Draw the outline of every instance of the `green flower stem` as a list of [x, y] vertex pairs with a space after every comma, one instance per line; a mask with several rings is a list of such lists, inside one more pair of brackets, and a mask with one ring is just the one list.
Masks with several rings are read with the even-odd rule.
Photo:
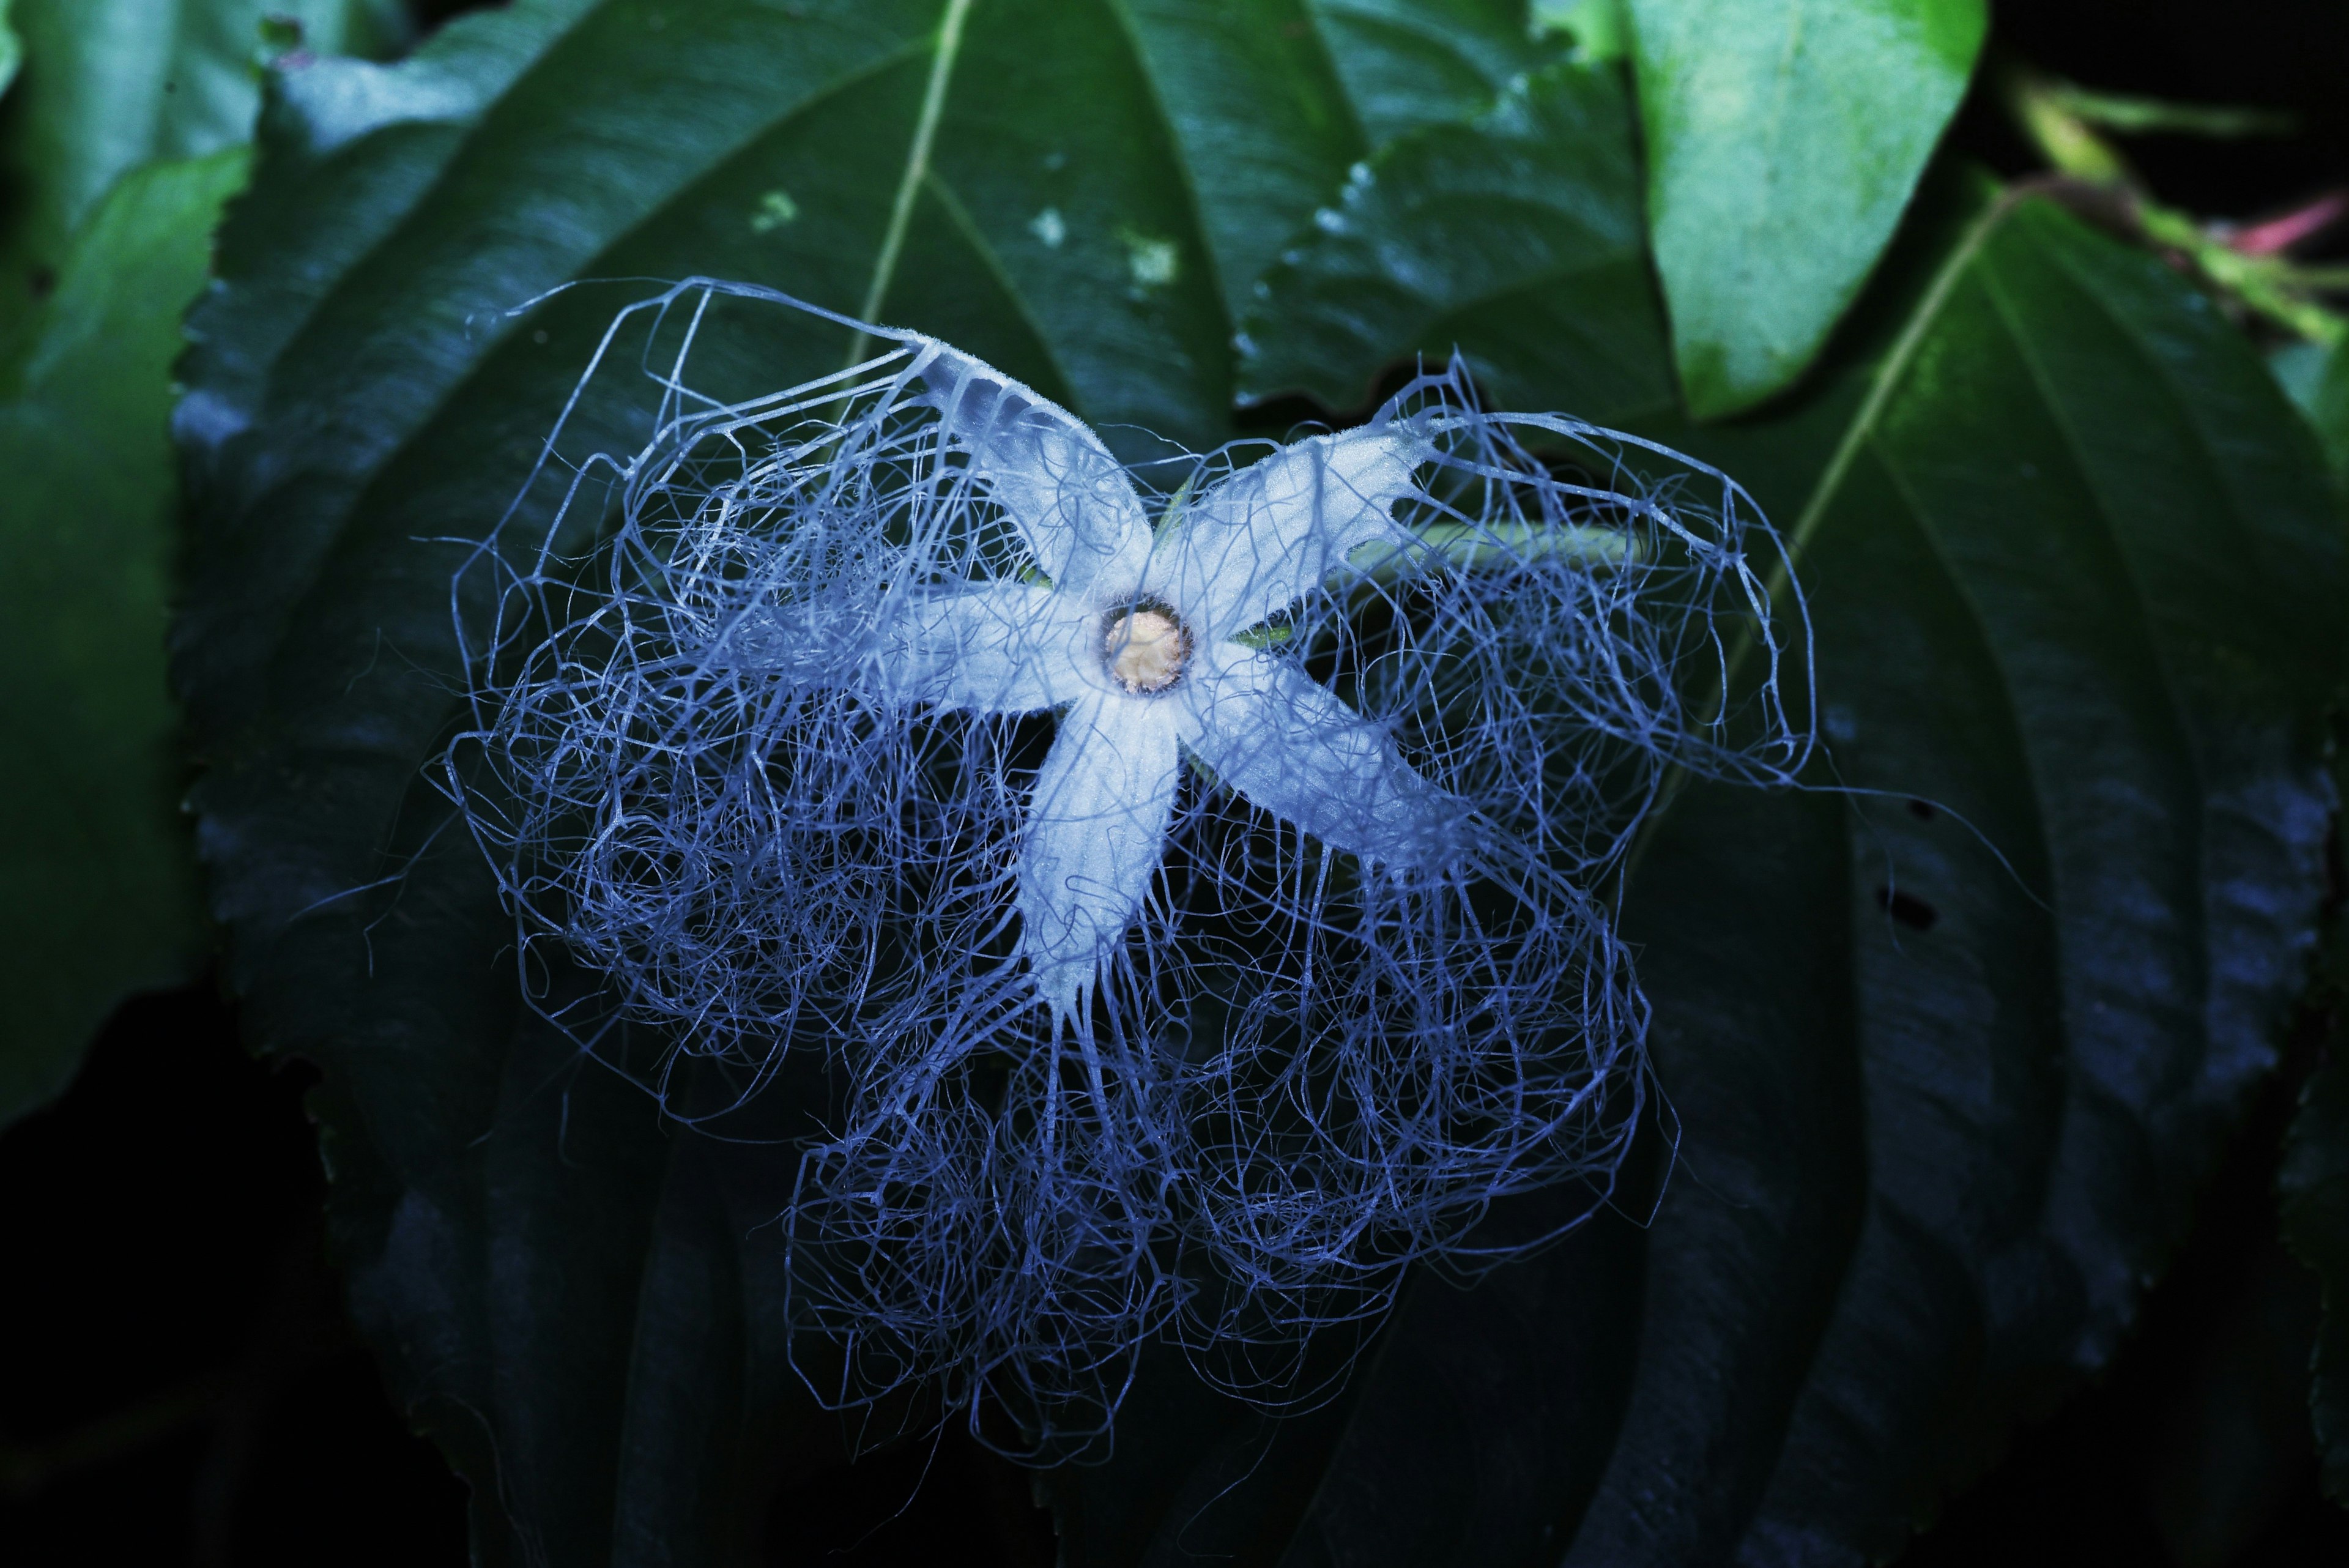
[[[2246, 310], [2282, 326], [2302, 338], [2330, 348], [2349, 337], [2349, 317], [2313, 296], [2342, 286], [2341, 268], [2303, 268], [2284, 256], [2245, 254], [2192, 215], [2158, 202], [2125, 158], [2096, 128], [2099, 123], [2124, 130], [2156, 128], [2142, 114], [2131, 119], [2101, 112], [2104, 100], [2059, 81], [2020, 70], [2006, 73], [2003, 90], [2017, 123], [2055, 171], [2068, 179], [2107, 189], [2123, 199], [2123, 207], [2143, 239], [2184, 259], [2216, 290]], [[2249, 126], [2236, 111], [2170, 106], [2158, 128], [2211, 135], [2253, 134], [2273, 129], [2266, 120]], [[2147, 109], [2147, 102], [2129, 100], [2137, 109]]]

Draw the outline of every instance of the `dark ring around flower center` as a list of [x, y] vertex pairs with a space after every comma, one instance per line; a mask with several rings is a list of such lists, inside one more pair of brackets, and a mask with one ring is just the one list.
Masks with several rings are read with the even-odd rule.
[[1152, 695], [1166, 691], [1181, 678], [1192, 651], [1191, 636], [1171, 607], [1152, 600], [1135, 600], [1129, 607], [1111, 611], [1104, 618], [1102, 648], [1106, 670], [1124, 691], [1137, 695]]

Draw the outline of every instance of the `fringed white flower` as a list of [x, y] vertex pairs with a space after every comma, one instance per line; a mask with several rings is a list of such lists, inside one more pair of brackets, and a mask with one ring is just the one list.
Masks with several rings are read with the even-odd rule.
[[[632, 455], [570, 448], [571, 432], [645, 419], [633, 388], [590, 369], [533, 488], [459, 578], [459, 627], [478, 668], [477, 729], [450, 749], [447, 782], [517, 909], [524, 980], [547, 1015], [632, 1071], [615, 1023], [652, 1026], [663, 1051], [651, 1080], [680, 1116], [796, 1115], [801, 1164], [783, 1221], [797, 1318], [829, 1349], [802, 1366], [835, 1403], [932, 1383], [994, 1443], [1062, 1457], [1107, 1428], [1143, 1339], [1165, 1329], [1231, 1386], [1276, 1400], [1318, 1327], [1376, 1318], [1413, 1260], [1472, 1265], [1553, 1236], [1602, 1201], [1643, 1106], [1645, 1004], [1601, 894], [1671, 768], [1750, 783], [1787, 779], [1805, 758], [1806, 675], [1788, 663], [1775, 538], [1737, 486], [1702, 464], [1558, 415], [1486, 413], [1460, 369], [1418, 378], [1363, 428], [1130, 469], [1083, 422], [999, 371], [926, 336], [848, 321], [763, 290], [698, 280], [621, 316], [606, 348], [640, 330], [657, 400]], [[813, 324], [880, 347], [843, 372], [771, 395], [706, 395], [696, 368], [740, 381], [748, 344]], [[1477, 1229], [1495, 1200], [1549, 1188], [1545, 1226], [1503, 1241]]]

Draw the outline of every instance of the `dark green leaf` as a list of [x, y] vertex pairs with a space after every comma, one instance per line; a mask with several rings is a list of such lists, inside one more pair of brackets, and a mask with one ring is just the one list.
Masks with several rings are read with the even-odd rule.
[[[768, 1490], [840, 1452], [784, 1364], [774, 1214], [791, 1174], [787, 1092], [763, 1143], [719, 1146], [661, 1122], [652, 1101], [523, 1007], [507, 915], [419, 773], [460, 715], [450, 575], [508, 504], [609, 313], [646, 286], [596, 285], [503, 314], [569, 279], [722, 274], [951, 337], [1138, 444], [1133, 425], [1197, 443], [1226, 431], [1240, 269], [1278, 255], [1257, 348], [1351, 402], [1381, 363], [1454, 338], [1517, 398], [1663, 427], [1668, 374], [1654, 299], [1639, 283], [1621, 98], [1601, 77], [1538, 71], [1482, 127], [1416, 127], [1381, 155], [1368, 127], [1475, 99], [1506, 40], [1461, 25], [1432, 57], [1471, 64], [1451, 100], [1389, 90], [1443, 5], [1127, 7], [1041, 0], [653, 4], [529, 0], [460, 21], [399, 68], [328, 62], [289, 74], [267, 114], [261, 176], [231, 225], [182, 414], [195, 556], [177, 664], [207, 760], [201, 833], [252, 1023], [268, 1045], [315, 1056], [353, 1297], [400, 1391], [475, 1480], [477, 1548], [486, 1560], [693, 1562], [738, 1557]], [[2327, 806], [2313, 722], [2339, 664], [2323, 627], [2344, 586], [2338, 522], [2305, 430], [2218, 313], [2162, 267], [2027, 204], [1918, 238], [1828, 376], [1770, 421], [1696, 432], [1804, 537], [1837, 776], [1892, 797], [1690, 791], [1644, 854], [1626, 911], [1657, 1006], [1656, 1062], [1682, 1136], [1653, 1228], [1615, 1216], [1467, 1293], [1422, 1280], [1339, 1402], [1272, 1424], [1205, 1392], [1171, 1355], [1146, 1368], [1109, 1467], [1052, 1478], [1071, 1562], [1122, 1563], [1194, 1551], [1392, 1563], [1756, 1558], [1832, 1563], [1887, 1552], [2011, 1424], [2109, 1355], [2267, 1045], [2313, 921]], [[844, 332], [719, 338], [731, 372], [775, 387], [839, 364]], [[576, 425], [624, 451], [642, 428], [597, 393]], [[1305, 202], [1328, 201], [1366, 153], [1371, 179], [1332, 227]], [[1351, 288], [1409, 308], [1344, 308]]]
[[1986, 26], [1982, 0], [1628, 0], [1649, 166], [1649, 214], [1686, 404], [1701, 419], [1749, 408], [1789, 383], [1814, 358], [1888, 243], [1932, 149], [1961, 97]]
[[65, 1085], [86, 1041], [125, 992], [179, 979], [190, 961], [199, 926], [186, 834], [175, 810], [181, 781], [164, 672], [163, 639], [174, 486], [169, 438], [170, 367], [182, 347], [180, 317], [205, 278], [210, 236], [225, 199], [243, 182], [245, 155], [234, 149], [208, 158], [150, 164], [118, 183], [82, 229], [15, 363], [0, 370], [0, 472], [7, 475], [0, 545], [0, 725], [16, 759], [0, 789], [10, 840], [0, 863], [0, 950], [7, 954], [9, 1010], [0, 1044], [0, 1124], [43, 1102]]
[[[1559, 57], [1559, 42], [1536, 34], [1524, 0], [1308, 0], [1316, 25], [1352, 100], [1354, 116], [1367, 140], [1366, 151], [1418, 129], [1471, 119], [1486, 109], [1514, 79]], [[1334, 182], [1319, 192], [1325, 200]]]
[[[663, 1123], [655, 1103], [523, 1009], [508, 915], [421, 774], [464, 709], [449, 607], [451, 574], [510, 503], [613, 310], [653, 291], [644, 280], [714, 273], [945, 336], [1069, 403], [1122, 443], [1217, 441], [1230, 431], [1232, 303], [1387, 127], [1488, 109], [1498, 80], [1540, 57], [1521, 9], [1481, 0], [1256, 0], [1220, 7], [1059, 0], [713, 0], [689, 6], [617, 0], [524, 0], [455, 22], [397, 67], [326, 59], [281, 70], [264, 110], [256, 186], [229, 223], [178, 422], [190, 471], [191, 573], [174, 666], [204, 760], [199, 840], [257, 1039], [319, 1061], [336, 1231], [360, 1318], [388, 1355], [394, 1386], [474, 1480], [476, 1550], [488, 1561], [703, 1561], [736, 1557], [780, 1467], [837, 1462], [841, 1432], [817, 1420], [782, 1356], [777, 1214], [793, 1168], [788, 1148], [713, 1147]], [[769, 389], [837, 368], [850, 338], [830, 327], [728, 343], [731, 371]], [[629, 450], [639, 410], [595, 396], [573, 426]], [[587, 286], [506, 315], [577, 278], [637, 280]]]
[[[15, 1004], [0, 1069], [0, 1122], [45, 1099], [70, 1071], [83, 1043], [124, 990], [176, 979], [189, 960], [197, 928], [184, 839], [172, 809], [180, 783], [160, 664], [173, 480], [165, 429], [181, 315], [201, 285], [221, 203], [243, 177], [264, 47], [260, 0], [24, 0], [0, 11], [0, 89], [17, 70], [19, 28], [31, 57], [0, 109], [0, 171], [10, 189], [0, 251], [0, 431], [11, 483], [4, 532], [6, 656], [22, 676], [4, 702], [10, 733], [45, 765], [17, 770], [8, 791], [19, 829], [3, 863]], [[315, 46], [338, 47], [356, 37], [366, 0], [283, 6]]]
[[[1149, 1458], [1061, 1477], [1075, 1563], [1135, 1561], [1134, 1498], [1158, 1499], [1156, 1549], [1221, 1535], [1219, 1517], [1285, 1520], [1238, 1547], [1241, 1560], [1389, 1563], [1568, 1562], [1840, 1563], [1888, 1557], [2004, 1438], [2113, 1354], [2250, 1090], [2272, 1062], [2271, 1032], [2296, 988], [2321, 895], [2329, 788], [2317, 722], [2338, 681], [2344, 540], [2310, 443], [2250, 348], [2191, 287], [2044, 205], [1999, 203], [1953, 236], [1922, 232], [1833, 375], [1773, 421], [1677, 434], [1746, 476], [1803, 544], [1832, 771], [1819, 781], [1881, 794], [1766, 795], [1702, 785], [1678, 799], [1634, 871], [1625, 917], [1655, 1009], [1654, 1059], [1679, 1125], [1676, 1168], [1650, 1230], [1599, 1230], [1464, 1293], [1423, 1279], [1350, 1390], [1344, 1421], [1283, 1436], [1305, 1452], [1268, 1484], [1244, 1480], [1247, 1433], [1189, 1415], [1188, 1474], [1145, 1473]], [[1121, 1431], [1148, 1456], [1183, 1449], [1133, 1415]], [[1280, 1516], [1264, 1491], [1312, 1486]]]
[[[398, 0], [15, 0], [14, 21], [26, 50], [23, 74], [0, 116], [0, 170], [11, 188], [8, 219], [0, 231], [0, 342], [5, 342], [57, 276], [68, 238], [118, 177], [147, 161], [204, 156], [245, 142], [251, 134], [263, 62], [296, 45], [313, 53], [375, 52], [397, 41], [404, 26]], [[264, 36], [264, 17], [279, 23], [275, 37]]]
[[1241, 344], [1241, 389], [1251, 397], [1306, 389], [1338, 410], [1361, 405], [1381, 369], [1402, 350], [1441, 360], [1461, 349], [1491, 395], [1514, 407], [1541, 397], [1593, 420], [1622, 421], [1661, 414], [1672, 402], [1661, 319], [1642, 247], [1629, 105], [1613, 73], [1568, 64], [1537, 74], [1477, 125], [1431, 128], [1394, 142], [1352, 175], [1336, 206], [1322, 211], [1313, 237], [1290, 249], [1260, 284]]

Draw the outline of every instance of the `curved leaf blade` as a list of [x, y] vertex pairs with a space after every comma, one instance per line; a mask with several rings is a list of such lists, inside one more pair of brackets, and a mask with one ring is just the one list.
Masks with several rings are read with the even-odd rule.
[[243, 182], [247, 160], [237, 148], [207, 158], [148, 164], [119, 182], [80, 231], [0, 390], [0, 473], [7, 474], [7, 504], [0, 510], [0, 659], [12, 674], [0, 690], [0, 725], [25, 761], [0, 787], [11, 836], [0, 864], [0, 950], [7, 953], [8, 1018], [0, 1055], [0, 1125], [63, 1089], [87, 1042], [124, 993], [180, 979], [195, 958], [201, 925], [184, 825], [178, 820], [177, 717], [168, 698], [161, 639], [171, 557], [169, 521], [175, 488], [168, 434], [171, 365], [183, 347], [180, 317], [206, 276], [211, 235], [223, 203]]
[[[73, 233], [119, 178], [145, 161], [204, 157], [243, 143], [251, 135], [264, 59], [295, 46], [319, 54], [378, 53], [397, 42], [405, 26], [395, 7], [374, 0], [16, 0], [12, 17], [24, 54], [22, 75], [10, 90], [9, 128], [0, 161], [13, 189], [11, 218], [0, 234], [0, 341], [7, 338], [55, 284]], [[263, 34], [264, 17], [276, 25], [274, 45]]]
[[[2255, 1014], [2305, 921], [2309, 784], [2296, 718], [2335, 659], [2241, 607], [2320, 602], [2340, 584], [2335, 523], [2310, 509], [2312, 458], [2244, 350], [2165, 275], [2045, 217], [2005, 213], [1933, 288], [1894, 296], [1892, 376], [1879, 350], [1772, 421], [1700, 436], [1815, 537], [1823, 650], [1840, 646], [1850, 769], [1962, 807], [2021, 875], [1939, 818], [1851, 821], [1829, 797], [1687, 796], [1651, 850], [1633, 895], [1688, 1160], [1653, 1231], [1611, 1221], [1464, 1294], [1422, 1282], [1342, 1400], [1274, 1430], [1197, 1391], [1179, 1365], [1148, 1370], [1109, 1468], [1053, 1480], [1072, 1562], [1213, 1547], [1248, 1559], [1554, 1560], [1568, 1540], [1642, 1557], [1782, 1547], [1798, 1560], [1878, 1549], [2012, 1417], [2022, 1385], [2075, 1376], [2126, 1319], [2226, 1106], [2263, 1059]], [[784, 1365], [769, 1218], [789, 1160], [664, 1131], [650, 1102], [533, 1020], [500, 954], [511, 930], [470, 847], [439, 836], [417, 774], [455, 711], [445, 538], [480, 535], [511, 494], [616, 291], [573, 291], [515, 320], [498, 312], [571, 276], [728, 272], [854, 309], [878, 286], [886, 317], [947, 334], [1098, 418], [1222, 429], [1233, 256], [1274, 231], [1282, 195], [1248, 218], [1200, 196], [1199, 130], [1154, 105], [1185, 68], [1165, 53], [1267, 35], [1196, 26], [1154, 47], [1147, 14], [974, 5], [941, 78], [948, 6], [711, 6], [664, 20], [616, 0], [539, 3], [471, 18], [394, 73], [336, 65], [291, 75], [272, 111], [260, 185], [233, 225], [182, 421], [204, 566], [181, 628], [181, 667], [211, 758], [203, 832], [261, 1038], [322, 1060], [339, 1235], [359, 1306], [407, 1397], [477, 1480], [477, 1546], [484, 1559], [691, 1560], [737, 1553], [761, 1488], [838, 1455]], [[2169, 980], [2209, 960], [2208, 1005], [2135, 1014], [2148, 1059], [2115, 1048], [2097, 961], [2143, 944]], [[1952, 1322], [1909, 1322], [1918, 1257], [1978, 1314], [1982, 1353], [1930, 1388], [1909, 1357], [1942, 1354]], [[755, 387], [836, 365], [845, 336], [745, 338], [734, 369]], [[2144, 884], [2124, 912], [2215, 909], [2202, 943], [2095, 919], [2109, 888]], [[1529, 403], [1610, 372], [1568, 353], [1521, 371]], [[1368, 369], [1407, 348], [1361, 312], [1333, 340]], [[2125, 359], [2133, 377], [2124, 418], [2078, 394]], [[1640, 1490], [1692, 1496], [1682, 1535], [1659, 1535]], [[2091, 722], [2008, 711], [2013, 691], [2064, 694]], [[2100, 788], [2139, 812], [2133, 837], [2075, 808]], [[2192, 818], [2224, 853], [2181, 871], [2174, 825]], [[591, 400], [582, 422], [626, 451], [634, 414]], [[1898, 927], [1895, 890], [1932, 904], [1933, 932]], [[1949, 1190], [1919, 1191], [1920, 1151], [1950, 1155]], [[2047, 802], [2019, 782], [2052, 757], [2069, 770]], [[1552, 205], [1573, 209], [1571, 161], [1549, 159]], [[1327, 168], [1335, 140], [1299, 145], [1295, 169]], [[2030, 590], [2066, 549], [2088, 568]], [[2048, 477], [2007, 515], [2025, 461]], [[1967, 618], [1985, 583], [2007, 624]], [[1640, 385], [1665, 386], [1660, 329]], [[935, 103], [930, 157], [907, 156]]]
[[[1993, 1449], [2005, 1428], [2111, 1355], [2272, 1052], [2323, 898], [2322, 848], [2332, 800], [2317, 722], [2341, 676], [2322, 606], [2342, 582], [2342, 532], [2313, 462], [2251, 354], [2200, 294], [2043, 204], [1993, 209], [1943, 275], [1936, 321], [1878, 384], [1887, 390], [1835, 493], [1818, 498], [1809, 565], [1828, 722], [1846, 782], [1931, 797], [1942, 810], [1870, 812], [1851, 826], [1855, 1046], [1868, 1088], [1868, 1210], [1757, 1514], [1745, 1548], [1828, 1561], [1838, 1551], [1884, 1556]], [[2006, 857], [2011, 877], [1950, 809]]]
[[[2319, 721], [2342, 675], [2328, 608], [2344, 589], [2344, 538], [2315, 451], [2250, 348], [2182, 280], [2042, 204], [2002, 202], [1899, 278], [1856, 358], [1781, 417], [1712, 432], [1672, 431], [1744, 476], [1802, 540], [1834, 784], [1871, 794], [1765, 795], [1702, 785], [1680, 796], [1634, 872], [1624, 918], [1654, 1007], [1656, 1070], [1679, 1119], [1678, 1164], [1654, 1221], [1602, 1283], [1573, 1247], [1503, 1270], [1465, 1295], [1422, 1279], [1352, 1390], [1344, 1424], [1317, 1438], [1316, 1491], [1295, 1528], [1242, 1560], [1434, 1563], [1567, 1560], [1596, 1563], [1883, 1560], [2026, 1418], [2110, 1357], [2273, 1048], [2322, 899], [2329, 787]], [[1585, 1291], [1635, 1304], [1621, 1328], [1559, 1305], [1557, 1342], [1523, 1351], [1516, 1379], [1437, 1370], [1464, 1345], [1506, 1336], [1528, 1303]], [[1131, 1490], [1121, 1461], [1064, 1480], [1079, 1521], [1102, 1490]], [[1155, 1550], [1213, 1530], [1194, 1510], [1164, 1515]]]
[[1811, 361], [1889, 240], [1942, 130], [1961, 99], [1987, 26], [1982, 0], [1628, 0], [1649, 169], [1648, 203], [1654, 253], [1671, 315], [1675, 355], [1687, 407], [1701, 419], [1747, 409], [1785, 386]]

